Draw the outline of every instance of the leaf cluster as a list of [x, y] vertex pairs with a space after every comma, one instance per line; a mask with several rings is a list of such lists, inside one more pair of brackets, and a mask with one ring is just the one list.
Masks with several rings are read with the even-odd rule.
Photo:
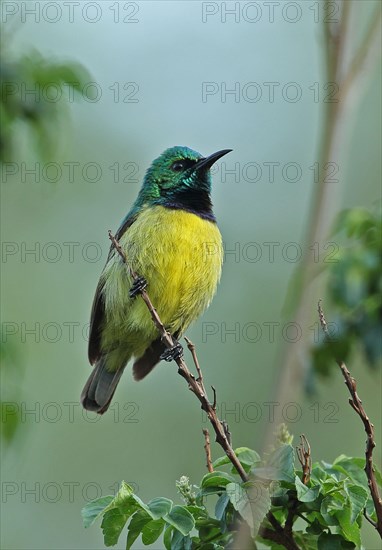
[[[205, 475], [202, 479], [195, 495], [189, 490], [184, 491], [193, 496], [183, 505], [178, 505], [166, 497], [155, 498], [146, 504], [134, 493], [131, 487], [124, 482], [115, 496], [102, 497], [87, 504], [82, 512], [85, 527], [92, 525], [96, 519], [102, 518], [101, 526], [106, 547], [115, 545], [127, 523], [126, 550], [140, 537], [144, 545], [154, 544], [161, 535], [167, 550], [221, 550], [225, 548], [234, 548], [234, 539], [239, 529], [245, 529], [253, 543], [253, 549], [257, 540], [276, 550], [284, 547], [266, 536], [273, 528], [268, 519], [270, 511], [284, 529], [288, 525], [297, 545], [304, 549], [349, 549], [361, 546], [361, 529], [364, 511], [375, 520], [373, 503], [369, 494], [364, 468], [365, 459], [340, 456], [331, 464], [323, 462], [313, 464], [309, 483], [302, 484], [302, 472], [295, 468], [295, 452], [291, 444], [282, 444], [263, 461], [255, 451], [245, 447], [238, 448], [235, 452], [251, 480], [243, 483], [227, 457], [223, 456], [213, 463], [214, 471]], [[382, 481], [380, 473], [376, 472], [379, 485]], [[184, 477], [182, 482], [183, 486], [188, 479]]]
[[381, 300], [382, 282], [381, 272], [382, 238], [382, 225], [380, 213], [374, 213], [362, 208], [355, 208], [341, 211], [332, 235], [345, 235], [349, 241], [340, 248], [335, 261], [329, 264], [327, 271], [327, 295], [331, 306], [329, 331], [331, 335], [331, 342], [321, 341], [312, 348], [312, 360], [315, 371], [324, 376], [330, 375], [333, 355], [347, 362], [351, 353], [358, 348], [362, 350], [366, 363], [372, 368], [376, 367], [381, 358], [382, 306]]
[[37, 144], [37, 151], [41, 158], [49, 158], [53, 152], [52, 146], [56, 144], [59, 135], [58, 124], [62, 117], [67, 111], [68, 98], [71, 103], [76, 96], [83, 96], [85, 84], [91, 81], [90, 76], [83, 66], [77, 63], [54, 60], [49, 60], [41, 55], [37, 50], [13, 59], [9, 55], [7, 49], [3, 48], [0, 59], [1, 68], [0, 75], [0, 115], [2, 123], [0, 133], [0, 162], [10, 161], [15, 157], [17, 133], [22, 126], [33, 133], [34, 140]]

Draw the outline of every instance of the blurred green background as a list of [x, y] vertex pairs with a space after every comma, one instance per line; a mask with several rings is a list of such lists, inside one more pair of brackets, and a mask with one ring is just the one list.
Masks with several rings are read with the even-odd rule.
[[[145, 501], [161, 494], [177, 500], [175, 480], [186, 474], [196, 483], [205, 471], [202, 430], [207, 424], [197, 402], [171, 364], [160, 364], [146, 380], [136, 384], [127, 368], [110, 411], [102, 418], [83, 413], [77, 401], [88, 373], [86, 330], [94, 291], [109, 249], [107, 230], [116, 228], [135, 198], [147, 167], [167, 146], [187, 145], [207, 155], [224, 147], [234, 150], [215, 170], [213, 200], [227, 252], [221, 284], [211, 307], [187, 334], [196, 344], [206, 383], [216, 386], [221, 416], [229, 422], [235, 446], [245, 445], [261, 451], [266, 434], [278, 428], [269, 412], [274, 404], [295, 437], [304, 432], [311, 443], [313, 460], [333, 460], [337, 455], [363, 456], [365, 435], [361, 423], [350, 407], [341, 375], [334, 368], [330, 381], [316, 381], [314, 395], [306, 396], [302, 375], [294, 381], [287, 403], [277, 401], [277, 383], [282, 373], [282, 350], [294, 334], [286, 329], [293, 317], [281, 315], [289, 282], [299, 262], [289, 260], [303, 244], [314, 182], [312, 166], [318, 161], [319, 130], [326, 94], [323, 68], [322, 3], [305, 1], [276, 5], [273, 22], [263, 2], [241, 3], [235, 15], [223, 15], [223, 7], [232, 8], [234, 2], [102, 2], [70, 3], [74, 11], [51, 2], [27, 2], [38, 11], [27, 14], [21, 2], [2, 2], [3, 57], [10, 59], [38, 50], [49, 62], [81, 63], [88, 98], [71, 98], [66, 85], [60, 101], [51, 101], [62, 115], [47, 118], [48, 141], [36, 148], [37, 136], [21, 124], [16, 126], [14, 151], [2, 166], [2, 317], [4, 356], [2, 371], [2, 401], [8, 402], [4, 420], [20, 419], [13, 434], [2, 441], [2, 549], [86, 549], [103, 547], [100, 529], [83, 529], [80, 511], [86, 501], [113, 492], [124, 478]], [[355, 206], [374, 208], [380, 192], [380, 69], [370, 69], [359, 101], [347, 112], [337, 176], [333, 186], [333, 213]], [[376, 463], [381, 462], [381, 371], [367, 369], [357, 350], [348, 366], [358, 382], [359, 392], [376, 427]], [[312, 302], [305, 305], [311, 312], [311, 325], [302, 327], [295, 347], [317, 339], [316, 303], [323, 295], [323, 278], [316, 279]], [[357, 2], [357, 31], [361, 32], [376, 2]], [[369, 524], [364, 525], [365, 548], [375, 550], [380, 542]], [[318, 246], [318, 267], [324, 267], [329, 237]], [[45, 93], [40, 89], [37, 96], [25, 95], [43, 109]], [[268, 163], [275, 163], [274, 179], [269, 177]], [[215, 93], [203, 98], [206, 82]], [[294, 181], [295, 174], [288, 164], [293, 162], [301, 177]], [[257, 163], [263, 174], [256, 179], [253, 163]], [[249, 4], [261, 6], [256, 23], [254, 10]], [[275, 323], [274, 339], [269, 336], [269, 323]], [[270, 83], [275, 83], [273, 101], [269, 100]], [[262, 95], [256, 103], [251, 100], [259, 89]], [[213, 443], [214, 459], [222, 453]], [[274, 259], [267, 243], [275, 243]], [[252, 242], [261, 254], [257, 262]], [[297, 89], [302, 98], [291, 102]], [[37, 166], [38, 177], [27, 172]], [[236, 87], [237, 94], [223, 94]]]

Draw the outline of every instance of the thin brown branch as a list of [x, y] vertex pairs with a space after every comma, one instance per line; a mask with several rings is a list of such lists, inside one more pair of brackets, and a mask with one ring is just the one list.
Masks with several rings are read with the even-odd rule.
[[298, 550], [298, 546], [293, 542], [294, 545], [290, 546], [288, 545], [287, 547], [288, 542], [285, 541], [285, 537], [283, 533], [277, 532], [271, 529], [265, 527], [261, 527], [259, 531], [259, 535], [265, 539], [271, 540], [272, 541], [282, 546], [283, 546], [289, 550]]
[[216, 394], [216, 390], [214, 386], [211, 386], [212, 392], [213, 390], [214, 397], [213, 404], [212, 406], [215, 411], [216, 409], [217, 401]]
[[274, 513], [269, 513], [268, 516], [267, 516], [270, 523], [276, 532], [281, 533], [282, 533], [283, 530], [281, 525], [280, 525], [278, 521], [273, 514]]
[[272, 530], [266, 527], [261, 527], [259, 531], [260, 536], [266, 539], [271, 540], [284, 547], [288, 550], [299, 550], [299, 548], [295, 541], [294, 541], [292, 533], [287, 532], [280, 524], [273, 514], [270, 511], [267, 515], [267, 518], [274, 530]]
[[223, 422], [222, 420], [223, 427], [227, 438], [231, 446], [232, 444], [232, 435], [229, 429], [228, 423], [224, 420]]
[[209, 432], [208, 429], [203, 429], [203, 433], [205, 438], [205, 443], [204, 447], [206, 455], [207, 463], [207, 468], [210, 473], [214, 471], [214, 469], [212, 463], [211, 453], [210, 442]]
[[300, 435], [301, 444], [296, 447], [297, 455], [303, 471], [302, 481], [306, 486], [310, 479], [312, 465], [311, 452], [311, 448], [309, 443], [304, 434]]
[[[189, 388], [196, 396], [201, 404], [201, 408], [206, 412], [208, 418], [214, 429], [216, 436], [216, 440], [222, 447], [243, 481], [248, 481], [248, 477], [238, 458], [234, 452], [228, 440], [222, 423], [219, 419], [215, 410], [209, 401], [203, 385], [192, 374], [189, 370], [185, 362], [183, 357], [174, 359], [178, 366], [178, 373], [187, 381]], [[152, 319], [161, 336], [162, 341], [166, 348], [170, 349], [175, 345], [172, 337], [166, 330], [146, 291], [144, 289], [141, 293], [142, 298], [147, 306]], [[112, 234], [109, 230], [109, 237], [125, 265], [130, 276], [134, 281], [139, 277], [128, 264], [125, 254], [116, 238]]]
[[[194, 393], [201, 404], [201, 408], [205, 411], [210, 422], [216, 434], [216, 442], [222, 447], [229, 459], [241, 478], [243, 482], [249, 481], [249, 477], [240, 462], [231, 445], [230, 438], [230, 433], [227, 424], [219, 419], [216, 412], [216, 391], [213, 386], [214, 400], [211, 405], [204, 387], [203, 377], [196, 354], [195, 347], [189, 339], [185, 339], [191, 352], [198, 374], [198, 379], [190, 372], [182, 356], [174, 359], [178, 366], [178, 373], [187, 381], [189, 389]], [[295, 542], [292, 535], [287, 533], [270, 511], [266, 517], [275, 530], [263, 529], [261, 536], [276, 541], [288, 550], [300, 550]], [[153, 322], [161, 336], [162, 341], [169, 350], [175, 345], [172, 336], [168, 333], [150, 299], [146, 290], [141, 290], [140, 294], [148, 309]], [[109, 229], [109, 238], [117, 251], [126, 267], [129, 275], [134, 281], [138, 279], [138, 275], [134, 271], [129, 265], [125, 254], [118, 241]]]
[[289, 508], [287, 516], [285, 523], [285, 530], [288, 534], [292, 534], [293, 526], [294, 519], [296, 515], [298, 505], [298, 501], [296, 500], [295, 500], [290, 508]]
[[[351, 375], [344, 362], [336, 357], [337, 363], [345, 380], [345, 383], [351, 396], [349, 403], [361, 419], [367, 436], [365, 454], [365, 470], [371, 495], [375, 508], [377, 519], [375, 527], [382, 539], [382, 500], [380, 496], [373, 466], [373, 450], [375, 446], [374, 431], [374, 426], [371, 422], [362, 404], [357, 392], [356, 381]], [[318, 301], [318, 313], [322, 329], [328, 341], [330, 342], [330, 337], [326, 320], [321, 304], [321, 300]]]
[[200, 368], [199, 362], [196, 354], [196, 350], [195, 346], [191, 340], [185, 336], [184, 338], [187, 344], [187, 346], [191, 353], [196, 369], [198, 374], [198, 378], [197, 380], [201, 385], [204, 390], [204, 384], [202, 372]]
[[[311, 457], [311, 448], [307, 439], [304, 435], [300, 435], [301, 444], [296, 447], [297, 456], [299, 461], [302, 466], [303, 473], [302, 477], [302, 481], [306, 486], [310, 478], [312, 464]], [[296, 498], [293, 502], [289, 509], [284, 528], [286, 532], [290, 535], [292, 534], [294, 520], [298, 513], [299, 500]]]

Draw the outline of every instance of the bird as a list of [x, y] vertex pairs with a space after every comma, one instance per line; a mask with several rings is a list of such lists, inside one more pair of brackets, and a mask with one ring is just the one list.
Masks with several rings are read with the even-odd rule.
[[[223, 259], [222, 237], [215, 218], [211, 198], [211, 168], [214, 163], [233, 149], [224, 149], [205, 157], [188, 147], [175, 146], [165, 150], [151, 165], [146, 172], [136, 200], [115, 235], [131, 269], [139, 276], [134, 282], [115, 246], [111, 245], [106, 263], [99, 280], [92, 305], [88, 347], [88, 357], [93, 369], [81, 393], [81, 404], [86, 409], [102, 415], [108, 409], [122, 374], [129, 361], [133, 358], [133, 375], [135, 380], [142, 380], [162, 358], [170, 362], [183, 354], [179, 340], [191, 323], [195, 321], [209, 305], [216, 291], [221, 275]], [[137, 297], [145, 288], [166, 329], [174, 338], [174, 346], [168, 351], [161, 339], [144, 302]]]

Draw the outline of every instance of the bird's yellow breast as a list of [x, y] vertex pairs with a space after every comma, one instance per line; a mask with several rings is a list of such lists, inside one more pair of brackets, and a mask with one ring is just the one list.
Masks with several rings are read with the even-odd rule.
[[[144, 276], [148, 283], [147, 291], [164, 324], [173, 333], [177, 331], [184, 332], [191, 322], [196, 319], [209, 304], [215, 292], [220, 278], [223, 255], [221, 234], [216, 224], [189, 212], [157, 206], [144, 209], [135, 221], [120, 238], [120, 243], [133, 270], [139, 275]], [[128, 297], [132, 282], [118, 255], [114, 252], [103, 273], [106, 316], [114, 323], [123, 324], [128, 332], [157, 336], [156, 332], [145, 305], [139, 298], [132, 300]]]

